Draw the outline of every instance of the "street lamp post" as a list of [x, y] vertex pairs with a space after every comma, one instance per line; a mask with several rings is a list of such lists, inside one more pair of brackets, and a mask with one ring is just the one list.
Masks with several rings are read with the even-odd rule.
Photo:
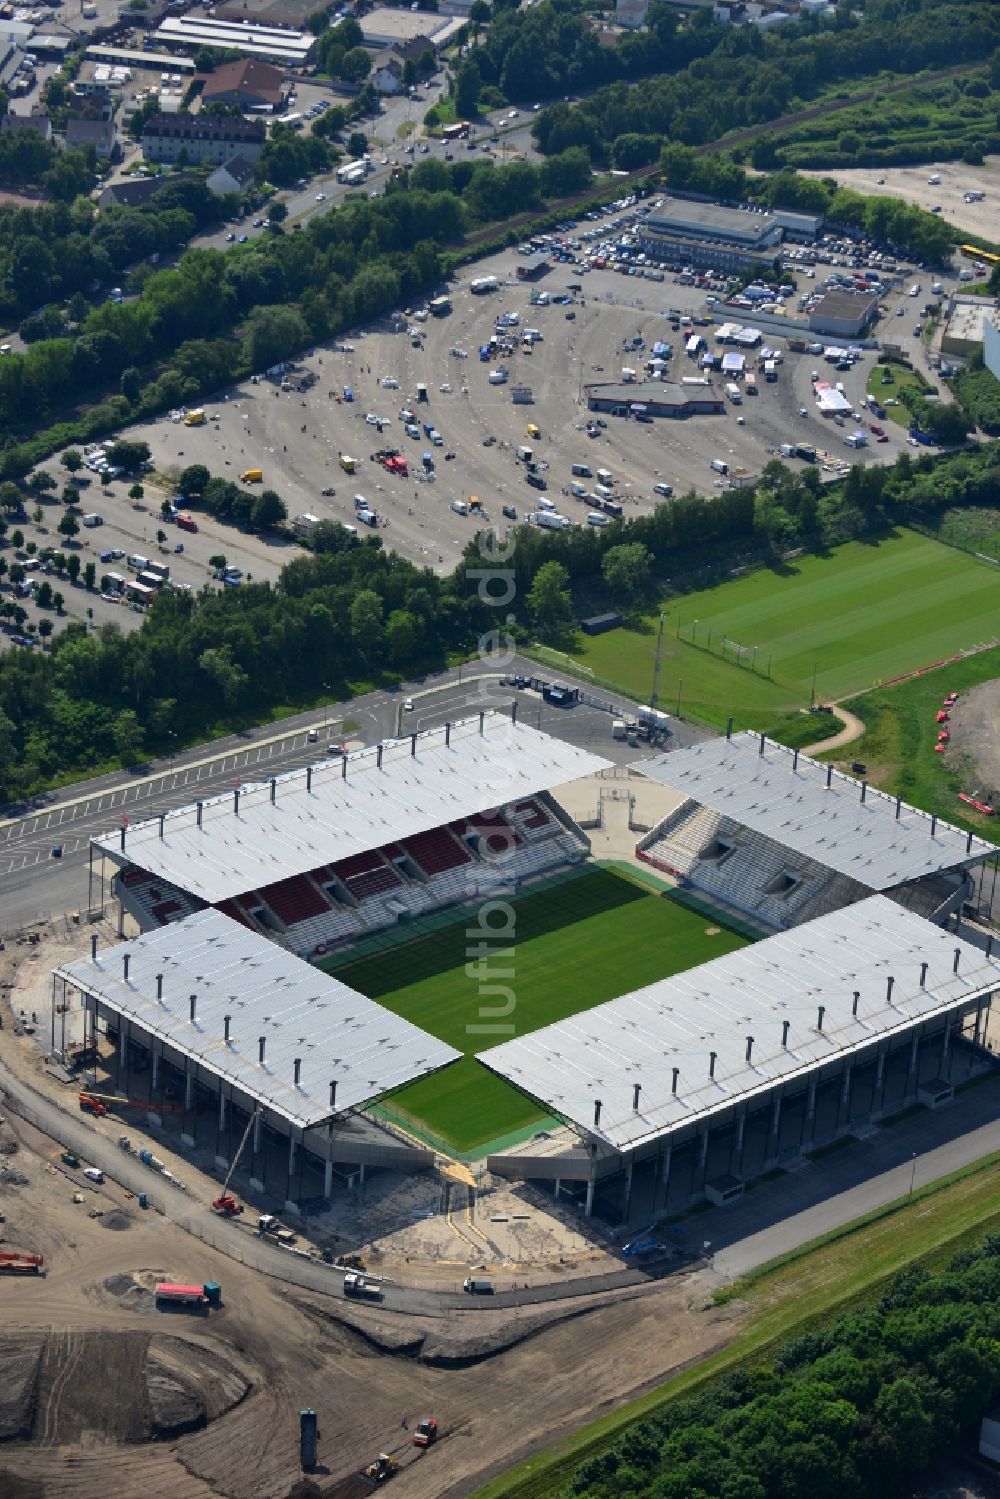
[[911, 1201], [912, 1199], [914, 1188], [917, 1159], [915, 1151], [912, 1155], [911, 1177], [908, 1197]]
[[[324, 700], [324, 730], [326, 729], [328, 721], [328, 713], [329, 705], [328, 700]], [[330, 684], [322, 683], [322, 686], [325, 693], [329, 693], [331, 690]]]

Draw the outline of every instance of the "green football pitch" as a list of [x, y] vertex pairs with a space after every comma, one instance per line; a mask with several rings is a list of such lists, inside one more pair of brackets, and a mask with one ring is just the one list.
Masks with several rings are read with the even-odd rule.
[[[669, 711], [680, 709], [721, 727], [730, 713], [740, 726], [767, 730], [781, 714], [809, 706], [815, 676], [816, 701], [838, 700], [969, 647], [995, 639], [1000, 632], [1000, 605], [995, 567], [911, 531], [899, 530], [891, 535], [847, 544], [820, 556], [808, 554], [776, 569], [763, 569], [715, 587], [671, 598], [665, 606], [664, 646], [660, 682], [660, 706]], [[574, 656], [600, 679], [643, 701], [650, 700], [657, 636], [656, 613], [634, 630], [624, 628], [582, 641]], [[739, 662], [731, 642], [741, 647]]]
[[[387, 1114], [459, 1154], [474, 1155], [489, 1143], [541, 1125], [547, 1117], [539, 1106], [476, 1062], [476, 1053], [743, 946], [746, 940], [704, 913], [680, 903], [667, 892], [644, 887], [609, 870], [593, 868], [547, 889], [513, 900], [513, 939], [507, 952], [503, 939], [488, 940], [487, 976], [478, 974], [480, 933], [476, 909], [465, 912], [460, 920], [368, 957], [333, 967], [337, 978], [464, 1053], [459, 1062], [398, 1091], [384, 1104]], [[480, 992], [491, 985], [511, 991], [514, 1008], [502, 1020], [483, 1014], [484, 1008], [503, 1008], [507, 996]], [[510, 1023], [510, 1033], [475, 1028]]]

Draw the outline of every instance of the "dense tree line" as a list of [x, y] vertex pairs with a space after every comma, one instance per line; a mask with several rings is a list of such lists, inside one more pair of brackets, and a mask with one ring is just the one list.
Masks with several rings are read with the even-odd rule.
[[968, 362], [966, 367], [950, 383], [957, 400], [973, 425], [992, 435], [1000, 435], [1000, 381], [984, 367], [981, 352], [974, 355]]
[[635, 87], [622, 80], [605, 86], [577, 104], [557, 103], [541, 113], [533, 127], [540, 149], [547, 154], [581, 144], [598, 163], [610, 161], [615, 140], [625, 134], [649, 135], [694, 147], [717, 139], [729, 131], [765, 124], [808, 103], [840, 81], [852, 89], [888, 69], [903, 77], [960, 63], [987, 63], [1000, 45], [1000, 9], [948, 0], [869, 0], [863, 20], [854, 20], [839, 6], [837, 23], [806, 21], [763, 33], [756, 26], [716, 27], [698, 12], [690, 26], [704, 26], [715, 45], [682, 71], [664, 71]]
[[[0, 321], [18, 324], [30, 310], [51, 304], [66, 305], [58, 331], [62, 334], [67, 323], [83, 324], [90, 309], [87, 297], [96, 282], [103, 288], [118, 280], [125, 267], [147, 259], [153, 252], [167, 253], [183, 245], [196, 232], [219, 220], [232, 205], [229, 199], [215, 197], [200, 180], [181, 181], [167, 177], [144, 208], [111, 207], [98, 212], [96, 203], [80, 195], [71, 203], [59, 202], [31, 209], [0, 204]], [[0, 424], [7, 418], [0, 406]]]
[[582, 1464], [563, 1493], [579, 1499], [860, 1499], [902, 1499], [936, 1456], [954, 1447], [962, 1433], [977, 1424], [1000, 1394], [1000, 1236], [992, 1236], [976, 1249], [957, 1256], [941, 1274], [912, 1269], [895, 1277], [878, 1301], [783, 1346], [770, 1361], [732, 1373], [697, 1395], [681, 1399], [629, 1427], [607, 1452]]
[[[296, 353], [309, 343], [364, 323], [435, 285], [442, 275], [441, 247], [460, 244], [466, 229], [543, 205], [547, 197], [577, 190], [592, 179], [585, 152], [569, 152], [535, 167], [521, 162], [502, 169], [480, 158], [448, 164], [427, 160], [375, 200], [353, 198], [290, 235], [277, 225], [261, 239], [227, 252], [191, 248], [172, 269], [158, 270], [146, 263], [128, 283], [140, 292], [134, 300], [75, 305], [80, 320], [0, 362], [0, 478], [22, 476], [55, 447], [108, 433], [124, 422], [184, 403]], [[9, 252], [24, 305], [115, 273], [123, 256], [188, 227], [189, 208], [166, 208], [152, 215], [118, 209], [94, 221], [90, 202], [36, 211], [0, 210], [0, 228], [6, 220], [15, 230]], [[202, 184], [167, 183], [155, 200], [190, 204]], [[99, 404], [79, 412], [87, 396]]]
[[[282, 703], [310, 700], [323, 686], [348, 695], [361, 684], [432, 670], [454, 651], [468, 651], [502, 624], [484, 589], [484, 569], [511, 570], [519, 606], [515, 639], [562, 631], [582, 603], [639, 603], [655, 579], [725, 575], [736, 561], [778, 554], [791, 545], [838, 542], [881, 529], [910, 504], [927, 513], [953, 505], [994, 504], [1000, 475], [1000, 443], [945, 458], [913, 460], [904, 453], [892, 469], [854, 467], [843, 484], [821, 485], [814, 470], [793, 473], [780, 463], [769, 464], [754, 488], [721, 492], [710, 500], [689, 493], [627, 524], [552, 533], [520, 526], [512, 553], [472, 545], [455, 573], [444, 580], [383, 549], [377, 536], [358, 540], [332, 521], [316, 528], [312, 555], [299, 556], [284, 568], [276, 585], [253, 583], [220, 594], [207, 588], [197, 595], [165, 590], [150, 606], [138, 632], [124, 637], [113, 623], [93, 633], [72, 622], [47, 653], [8, 651], [0, 655], [0, 800], [22, 795], [58, 772], [85, 771], [118, 753], [129, 761], [166, 746], [168, 730], [194, 742], [225, 722], [263, 721]], [[282, 504], [278, 495], [249, 496], [194, 465], [181, 476], [181, 487], [205, 509], [248, 525], [280, 524]], [[0, 483], [0, 507], [12, 515], [25, 498], [17, 484]], [[123, 444], [119, 458], [141, 461], [141, 444]], [[20, 546], [19, 534], [0, 519], [0, 537]], [[0, 578], [15, 574], [0, 545]], [[96, 586], [92, 565], [83, 585]]]
[[221, 593], [206, 588], [197, 596], [165, 589], [150, 607], [140, 630], [126, 637], [112, 624], [89, 635], [84, 626], [71, 622], [48, 653], [8, 651], [0, 659], [0, 794], [10, 799], [58, 772], [89, 767], [118, 754], [129, 763], [168, 743], [168, 730], [185, 740], [206, 734], [221, 718], [258, 720], [279, 704], [308, 699], [325, 683], [334, 693], [349, 694], [356, 685], [443, 665], [447, 643], [469, 643], [472, 608], [436, 576], [381, 550], [377, 538], [356, 541], [334, 527], [336, 549], [288, 563], [277, 586], [255, 583]]
[[27, 129], [0, 134], [0, 187], [7, 189], [34, 188], [61, 202], [69, 202], [79, 194], [88, 192], [93, 180], [95, 165], [94, 149], [64, 151], [53, 141], [47, 141], [33, 131]]

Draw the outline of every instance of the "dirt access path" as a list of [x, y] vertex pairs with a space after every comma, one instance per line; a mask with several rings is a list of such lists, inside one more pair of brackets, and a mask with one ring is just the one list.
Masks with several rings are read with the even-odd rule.
[[[76, 1203], [52, 1142], [11, 1115], [2, 1135], [28, 1185], [0, 1185], [6, 1241], [46, 1255], [46, 1277], [0, 1281], [0, 1320], [6, 1340], [45, 1339], [47, 1369], [59, 1357], [78, 1371], [91, 1370], [98, 1355], [104, 1376], [60, 1383], [58, 1397], [37, 1412], [31, 1437], [0, 1446], [0, 1492], [32, 1494], [32, 1499], [129, 1499], [146, 1492], [163, 1499], [286, 1499], [298, 1477], [298, 1410], [312, 1406], [319, 1414], [322, 1495], [366, 1493], [356, 1475], [381, 1450], [407, 1461], [392, 1488], [404, 1499], [436, 1499], [471, 1494], [484, 1479], [730, 1340], [740, 1323], [738, 1308], [705, 1309], [706, 1289], [697, 1275], [681, 1275], [625, 1297], [572, 1302], [528, 1315], [493, 1310], [424, 1320], [346, 1306], [341, 1299], [289, 1289], [219, 1254], [153, 1212], [143, 1213], [111, 1182]], [[244, 1400], [200, 1429], [154, 1442], [120, 1438], [131, 1426], [121, 1411], [136, 1358], [135, 1338], [148, 1332], [187, 1346], [192, 1371], [214, 1353], [250, 1385]], [[143, 1286], [153, 1277], [189, 1281], [220, 1280], [224, 1306], [208, 1316], [157, 1313], [149, 1295], [121, 1294], [128, 1278]], [[411, 1462], [410, 1432], [425, 1413], [437, 1416], [443, 1436], [434, 1450]]]
[[813, 743], [803, 749], [802, 753], [812, 756], [844, 747], [863, 735], [866, 730], [864, 723], [855, 715], [840, 705], [834, 705], [837, 714], [844, 722], [844, 727], [835, 734], [824, 739]]

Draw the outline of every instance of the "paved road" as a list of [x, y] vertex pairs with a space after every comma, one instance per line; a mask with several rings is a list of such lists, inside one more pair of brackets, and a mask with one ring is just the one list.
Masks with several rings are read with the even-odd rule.
[[[965, 1092], [944, 1110], [925, 1113], [882, 1130], [874, 1129], [858, 1144], [813, 1162], [798, 1161], [785, 1177], [760, 1185], [752, 1195], [733, 1206], [711, 1209], [688, 1221], [687, 1250], [675, 1267], [687, 1268], [702, 1251], [712, 1256], [711, 1276], [725, 1282], [903, 1195], [1000, 1148], [1000, 1076]], [[291, 1285], [328, 1294], [341, 1292], [344, 1272], [288, 1253], [260, 1240], [249, 1227], [218, 1218], [209, 1207], [171, 1187], [97, 1128], [36, 1092], [0, 1060], [0, 1084], [6, 1109], [20, 1114], [53, 1140], [49, 1158], [56, 1164], [61, 1150], [67, 1147], [132, 1193], [147, 1191], [152, 1207], [188, 1233], [238, 1261]], [[603, 1274], [543, 1284], [526, 1282], [483, 1301], [452, 1290], [428, 1290], [388, 1282], [382, 1304], [384, 1310], [414, 1315], [538, 1305], [650, 1284], [671, 1272], [671, 1263], [662, 1261]], [[186, 1163], [163, 1152], [178, 1175], [186, 1174]]]
[[[390, 692], [379, 692], [316, 709], [188, 751], [135, 772], [120, 772], [73, 785], [35, 799], [31, 808], [0, 823], [0, 930], [11, 932], [30, 921], [87, 907], [87, 868], [89, 839], [119, 828], [123, 814], [134, 822], [230, 789], [235, 782], [269, 777], [323, 758], [326, 739], [339, 744], [343, 722], [358, 726], [347, 731], [346, 739], [371, 745], [402, 732], [428, 728], [491, 706], [506, 709], [517, 698], [522, 721], [624, 764], [636, 759], [638, 752], [610, 739], [610, 714], [581, 705], [567, 710], [543, 705], [538, 694], [498, 686], [498, 670], [473, 662]], [[700, 731], [678, 722], [674, 743], [683, 746], [703, 736]], [[542, 670], [534, 662], [518, 661], [509, 669], [530, 674]], [[61, 844], [62, 859], [52, 859], [51, 849]], [[415, 703], [412, 712], [402, 709], [407, 697]], [[316, 743], [307, 738], [311, 729], [320, 731]], [[601, 691], [601, 701], [618, 701]]]
[[870, 1127], [856, 1143], [811, 1162], [802, 1160], [790, 1166], [790, 1174], [758, 1186], [738, 1204], [701, 1215], [697, 1221], [698, 1248], [710, 1241], [715, 1273], [723, 1280], [731, 1279], [879, 1207], [907, 1195], [912, 1185], [916, 1189], [1000, 1149], [1000, 1074], [964, 1092], [942, 1110], [922, 1112], [888, 1128]]

